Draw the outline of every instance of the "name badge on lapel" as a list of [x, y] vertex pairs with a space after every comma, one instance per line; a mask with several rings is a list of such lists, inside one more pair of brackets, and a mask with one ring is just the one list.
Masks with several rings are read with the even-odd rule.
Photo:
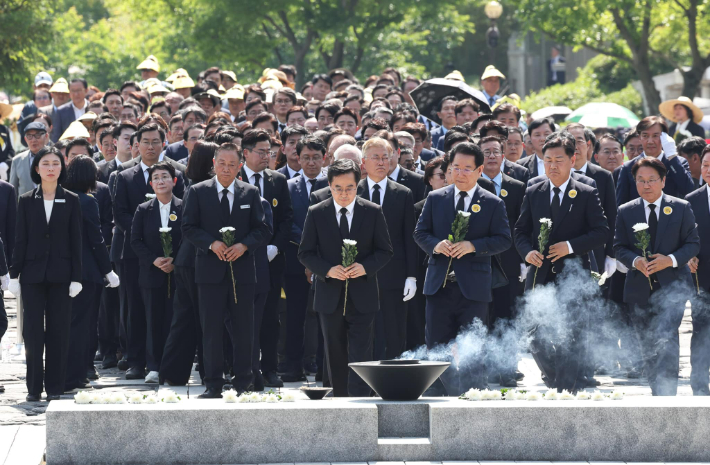
[[55, 203], [66, 203], [66, 200], [64, 199], [55, 199]]
[[241, 204], [240, 209], [249, 209], [250, 207], [250, 205], [242, 205]]

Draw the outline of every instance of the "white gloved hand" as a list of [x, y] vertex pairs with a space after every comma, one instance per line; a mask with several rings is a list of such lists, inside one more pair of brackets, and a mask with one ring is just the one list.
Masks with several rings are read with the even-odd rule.
[[0, 177], [3, 181], [7, 181], [8, 179], [8, 175], [9, 167], [6, 162], [1, 162], [0, 165]]
[[617, 260], [606, 255], [605, 260], [604, 270], [607, 275], [608, 279], [609, 278], [616, 272], [617, 268]]
[[9, 274], [7, 274], [1, 277], [0, 278], [0, 284], [1, 282], [0, 288], [4, 291], [6, 291], [10, 288], [8, 287], [10, 282]]
[[8, 289], [15, 297], [19, 297], [21, 292], [21, 288], [20, 284], [19, 279], [15, 278], [17, 279], [11, 279], [9, 283]]
[[666, 157], [670, 157], [671, 156], [676, 155], [677, 151], [676, 150], [676, 144], [673, 138], [666, 133], [664, 131], [661, 135], [661, 143], [663, 151]]
[[416, 284], [416, 278], [406, 278], [405, 282], [404, 291], [403, 295], [404, 295], [403, 301], [407, 301], [411, 299], [415, 296], [417, 287]]
[[69, 296], [72, 298], [76, 297], [81, 291], [82, 287], [81, 283], [77, 282], [71, 282], [69, 288]]
[[628, 273], [628, 269], [620, 260], [616, 260], [616, 269], [620, 272], [625, 274]]
[[527, 266], [523, 263], [521, 263], [520, 266], [520, 275], [519, 280], [520, 282], [524, 282], [526, 278], [528, 270], [528, 266]]
[[106, 275], [105, 276], [109, 283], [106, 287], [115, 288], [119, 286], [120, 282], [119, 276], [113, 271], [112, 271]]
[[274, 245], [267, 245], [267, 256], [270, 263], [274, 258], [275, 258], [278, 253], [278, 248]]

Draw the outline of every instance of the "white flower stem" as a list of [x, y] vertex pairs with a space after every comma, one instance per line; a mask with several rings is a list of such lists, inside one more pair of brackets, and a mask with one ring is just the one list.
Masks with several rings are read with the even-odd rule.
[[347, 300], [348, 289], [349, 279], [346, 279], [345, 295], [344, 304], [343, 316], [345, 316]]
[[443, 287], [446, 287], [447, 278], [449, 273], [450, 268], [452, 263], [453, 257], [451, 257], [449, 263], [447, 267], [447, 272], [446, 270], [445, 278], [444, 282]]

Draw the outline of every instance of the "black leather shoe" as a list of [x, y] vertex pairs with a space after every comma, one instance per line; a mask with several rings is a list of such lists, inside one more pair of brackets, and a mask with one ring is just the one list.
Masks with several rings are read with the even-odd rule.
[[146, 375], [144, 370], [140, 368], [132, 367], [127, 370], [126, 375], [125, 375], [127, 380], [132, 379], [144, 379]]
[[103, 359], [102, 366], [101, 364], [102, 369], [107, 369], [117, 367], [118, 363], [118, 359], [114, 356], [112, 357], [106, 357]]
[[47, 394], [46, 399], [48, 402], [51, 401], [57, 400], [57, 401], [61, 399], [61, 396], [57, 394]]
[[94, 359], [95, 363], [97, 361], [102, 361], [103, 359], [103, 355], [97, 351], [95, 354]]
[[316, 374], [318, 370], [317, 365], [315, 362], [306, 362], [308, 363], [304, 363], [304, 371], [308, 374], [314, 375]]
[[264, 387], [283, 387], [284, 385], [282, 380], [274, 371], [263, 374], [264, 380]]
[[281, 377], [282, 382], [295, 382], [306, 381], [306, 377], [304, 372], [302, 371], [300, 372], [290, 372], [284, 373]]
[[204, 393], [199, 395], [198, 398], [203, 399], [212, 399], [221, 398], [222, 396], [221, 390], [217, 388], [208, 388]]
[[515, 378], [518, 382], [519, 381], [523, 379], [524, 379], [525, 375], [521, 372], [517, 370], [515, 372]]
[[514, 374], [504, 374], [506, 375], [501, 375], [499, 385], [502, 387], [507, 388], [511, 388], [518, 387], [518, 384], [515, 378]]
[[255, 392], [259, 392], [264, 391], [265, 386], [264, 385], [264, 380], [263, 375], [258, 370], [254, 375], [254, 381], [253, 388]]
[[601, 385], [602, 384], [600, 381], [593, 377], [589, 377], [587, 378], [586, 379], [586, 386], [589, 387], [596, 387]]
[[119, 370], [124, 371], [128, 370], [129, 366], [128, 362], [126, 357], [125, 356], [117, 362], [117, 366]]
[[318, 382], [322, 382], [323, 380], [323, 372], [321, 371], [317, 371], [315, 375], [315, 381]]
[[92, 369], [87, 370], [87, 379], [92, 380], [97, 380], [99, 379], [99, 375], [95, 367]]
[[40, 400], [40, 395], [30, 394], [29, 393], [26, 397], [26, 401], [29, 402], [39, 402]]

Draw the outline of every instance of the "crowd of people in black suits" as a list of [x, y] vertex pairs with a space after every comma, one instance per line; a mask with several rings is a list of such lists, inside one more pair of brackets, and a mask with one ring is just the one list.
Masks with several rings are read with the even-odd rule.
[[[575, 314], [567, 337], [556, 339], [544, 331], [544, 321], [530, 329], [530, 349], [548, 387], [574, 392], [596, 384], [594, 375], [611, 366], [631, 377], [646, 376], [654, 395], [676, 395], [679, 359], [678, 331], [687, 299], [693, 308], [692, 385], [695, 395], [709, 395], [710, 349], [710, 243], [710, 147], [698, 136], [675, 142], [663, 117], [647, 116], [621, 140], [573, 122], [562, 129], [551, 119], [531, 120], [524, 130], [520, 110], [509, 102], [495, 105], [489, 114], [474, 100], [444, 97], [439, 105], [441, 126], [418, 113], [409, 96], [412, 81], [390, 68], [370, 84], [367, 102], [362, 88], [341, 72], [313, 76], [304, 105], [292, 89], [295, 72], [290, 66], [272, 75], [286, 80], [280, 88], [231, 85], [222, 99], [219, 87], [233, 77], [210, 67], [190, 92], [153, 96], [149, 63], [141, 83], [129, 82], [103, 93], [95, 114], [70, 102], [58, 108], [64, 119], [89, 115], [59, 135], [49, 115], [39, 110], [22, 129], [28, 149], [11, 158], [9, 182], [0, 181], [1, 284], [20, 300], [26, 349], [28, 401], [58, 399], [63, 393], [86, 389], [98, 375], [93, 362], [125, 371], [126, 379], [173, 385], [187, 384], [195, 362], [206, 391], [199, 397], [217, 398], [227, 384], [242, 392], [282, 386], [313, 373], [339, 396], [369, 396], [370, 388], [347, 367], [350, 362], [396, 358], [418, 346], [445, 347], [473, 323], [493, 329], [518, 319], [524, 297], [542, 286], [560, 286], [572, 261], [604, 276], [598, 295], [620, 311], [619, 325], [630, 329], [605, 344], [625, 347], [601, 362], [587, 336], [598, 322], [591, 315]], [[485, 356], [459, 367], [455, 348], [450, 352], [453, 365], [429, 393], [456, 396], [472, 387], [485, 389], [489, 382], [513, 388], [522, 375], [517, 369], [517, 346], [512, 345], [494, 364]], [[467, 218], [468, 227], [460, 240], [452, 241], [452, 226], [458, 217]], [[353, 264], [343, 264], [343, 243], [356, 246]], [[639, 246], [639, 231], [649, 232], [648, 247]], [[86, 81], [75, 79], [69, 85], [87, 90]], [[547, 228], [548, 241], [540, 244], [541, 230]], [[699, 166], [700, 177], [693, 178], [690, 166]]]

